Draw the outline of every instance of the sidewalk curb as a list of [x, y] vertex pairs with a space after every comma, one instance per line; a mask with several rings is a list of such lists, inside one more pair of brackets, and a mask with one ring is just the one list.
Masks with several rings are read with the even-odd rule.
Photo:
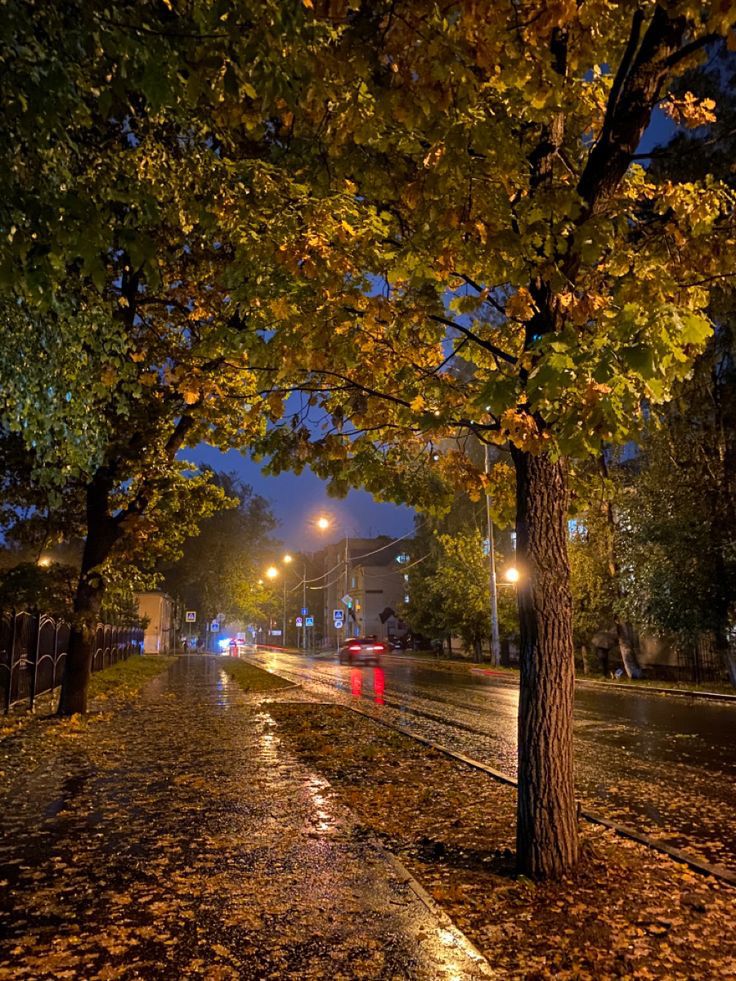
[[655, 686], [635, 687], [635, 683], [602, 682], [584, 679], [576, 679], [576, 685], [606, 690], [607, 689], [621, 690], [639, 695], [646, 694], [666, 695], [693, 698], [699, 698], [711, 701], [721, 701], [728, 703], [736, 704], [736, 695], [724, 693], [686, 689], [678, 689]]
[[[722, 866], [710, 864], [641, 832], [627, 825], [620, 824], [593, 812], [581, 808], [578, 813], [580, 817], [592, 823], [606, 827], [622, 836], [638, 842], [655, 851], [665, 854], [672, 859], [686, 865], [694, 871], [700, 874], [712, 876], [731, 885], [736, 887], [736, 873]], [[407, 729], [377, 718], [365, 711], [353, 706], [341, 706], [339, 702], [322, 704], [336, 705], [413, 739], [449, 757], [487, 774], [498, 781], [516, 787], [518, 784], [516, 779], [481, 762], [449, 749]]]
[[376, 838], [372, 836], [369, 840], [392, 867], [401, 880], [402, 884], [408, 886], [421, 902], [438, 922], [441, 927], [451, 935], [454, 942], [452, 946], [459, 946], [473, 962], [482, 977], [493, 978], [497, 977], [486, 957], [455, 924], [447, 913], [438, 904], [395, 854], [391, 852]]

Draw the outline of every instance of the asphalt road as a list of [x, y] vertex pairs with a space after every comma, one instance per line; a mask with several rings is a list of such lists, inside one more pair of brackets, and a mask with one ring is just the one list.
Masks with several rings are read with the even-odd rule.
[[[736, 712], [734, 705], [673, 697], [579, 687], [576, 695], [575, 742], [577, 793], [584, 807], [631, 826], [706, 861], [736, 871]], [[398, 656], [386, 657], [379, 668], [340, 666], [331, 655], [314, 657], [262, 650], [252, 658], [262, 666], [302, 684], [316, 696], [344, 701], [358, 700], [367, 709], [456, 751], [461, 752], [512, 776], [516, 771], [516, 723], [518, 691], [514, 682], [477, 671], [448, 671]]]

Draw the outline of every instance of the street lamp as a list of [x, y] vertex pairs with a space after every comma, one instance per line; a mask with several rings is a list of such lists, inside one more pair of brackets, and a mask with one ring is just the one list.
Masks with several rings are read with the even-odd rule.
[[510, 567], [505, 571], [504, 576], [505, 580], [510, 584], [515, 584], [519, 582], [521, 575], [519, 571], [516, 567]]
[[[282, 624], [282, 643], [285, 648], [287, 645], [286, 641], [287, 635], [287, 584], [286, 577], [284, 574], [282, 578], [283, 584]], [[282, 573], [276, 565], [270, 565], [265, 574], [269, 580], [273, 581]], [[284, 565], [288, 565], [293, 561], [293, 557], [289, 553], [285, 553], [281, 560]]]

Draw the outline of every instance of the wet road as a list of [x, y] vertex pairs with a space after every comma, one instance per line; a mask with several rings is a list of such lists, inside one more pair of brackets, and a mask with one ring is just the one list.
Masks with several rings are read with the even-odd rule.
[[[579, 687], [576, 696], [575, 741], [577, 793], [585, 808], [624, 823], [702, 859], [736, 871], [736, 716], [736, 705], [679, 698]], [[347, 701], [359, 698], [361, 705], [448, 748], [466, 754], [510, 775], [516, 774], [516, 723], [518, 691], [514, 683], [474, 671], [447, 671], [399, 657], [387, 657], [380, 668], [339, 666], [329, 655], [312, 658], [279, 652], [260, 652], [252, 658], [266, 668], [305, 685], [318, 696]]]

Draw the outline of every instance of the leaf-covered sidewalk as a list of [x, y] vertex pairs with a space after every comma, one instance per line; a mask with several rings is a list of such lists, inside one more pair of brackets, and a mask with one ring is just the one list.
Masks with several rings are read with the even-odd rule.
[[472, 978], [486, 974], [458, 935], [426, 905], [381, 849], [358, 833], [349, 812], [335, 801], [326, 784], [283, 746], [257, 699], [246, 697], [214, 657], [178, 660], [169, 673], [150, 684], [138, 700], [84, 721], [48, 722], [30, 726], [2, 744], [3, 788], [0, 792], [0, 978], [299, 978]]

